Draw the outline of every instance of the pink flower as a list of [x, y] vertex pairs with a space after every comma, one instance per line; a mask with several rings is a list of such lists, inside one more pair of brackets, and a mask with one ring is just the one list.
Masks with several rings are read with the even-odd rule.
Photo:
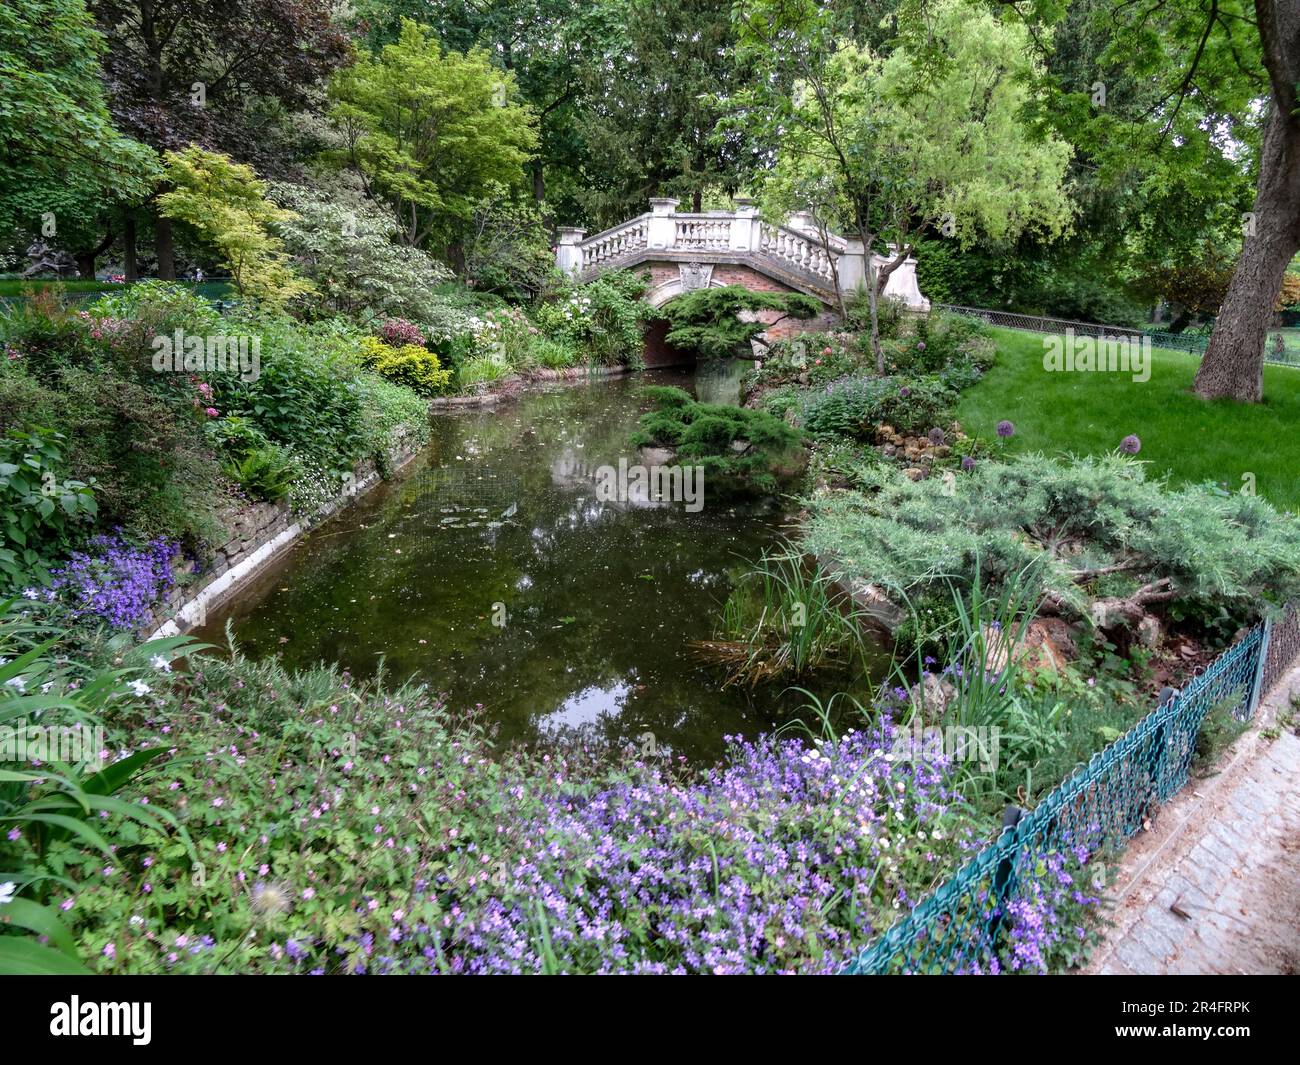
[[213, 418], [218, 417], [219, 413], [216, 409], [212, 407], [208, 407], [205, 411], [206, 415]]

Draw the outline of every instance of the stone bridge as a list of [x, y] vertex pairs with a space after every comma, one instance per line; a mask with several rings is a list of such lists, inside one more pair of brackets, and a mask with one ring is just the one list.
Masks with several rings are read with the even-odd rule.
[[[609, 270], [639, 267], [648, 270], [651, 285], [646, 298], [657, 307], [680, 293], [697, 288], [740, 284], [752, 290], [803, 293], [819, 298], [826, 310], [811, 321], [783, 320], [765, 335], [772, 339], [802, 331], [827, 329], [838, 320], [839, 296], [849, 297], [864, 285], [867, 275], [864, 245], [860, 239], [830, 235], [824, 243], [808, 212], [797, 212], [780, 225], [762, 220], [751, 200], [736, 199], [734, 211], [678, 212], [676, 198], [650, 199], [651, 211], [588, 238], [583, 228], [560, 228], [556, 250], [556, 265], [566, 273], [586, 282]], [[889, 275], [883, 294], [919, 311], [928, 311], [930, 304], [918, 290], [915, 259], [909, 258]], [[656, 322], [647, 330], [646, 365], [661, 366], [690, 360], [663, 343], [666, 323]], [[874, 254], [876, 269], [888, 260]], [[777, 318], [777, 312], [765, 312], [760, 317]]]

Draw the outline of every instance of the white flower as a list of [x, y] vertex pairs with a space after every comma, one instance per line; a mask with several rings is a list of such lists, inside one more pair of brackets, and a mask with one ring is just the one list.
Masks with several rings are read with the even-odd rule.
[[138, 680], [130, 680], [128, 685], [136, 696], [143, 696], [149, 694], [152, 690], [144, 681]]
[[22, 592], [23, 597], [29, 600], [36, 600], [39, 595], [37, 589], [29, 587]]
[[0, 884], [0, 905], [8, 904], [13, 901], [16, 884], [12, 881]]
[[159, 671], [166, 673], [171, 673], [171, 667], [168, 661], [160, 655], [155, 655], [150, 660], [151, 667]]
[[13, 687], [19, 692], [23, 692], [26, 687], [26, 679], [20, 676], [16, 676], [5, 682], [7, 686]]

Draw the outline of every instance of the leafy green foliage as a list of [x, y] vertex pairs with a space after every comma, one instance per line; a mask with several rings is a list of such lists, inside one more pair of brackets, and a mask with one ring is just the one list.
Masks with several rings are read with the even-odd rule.
[[766, 412], [697, 402], [681, 389], [665, 386], [643, 388], [643, 393], [657, 408], [641, 416], [639, 430], [631, 437], [633, 445], [671, 447], [680, 462], [703, 465], [707, 476], [716, 476], [736, 489], [758, 492], [776, 491], [779, 477], [795, 473], [803, 466], [799, 431]]
[[[77, 972], [81, 949], [51, 899], [56, 889], [67, 889], [69, 868], [82, 862], [96, 867], [115, 862], [118, 847], [138, 839], [141, 831], [174, 832], [179, 854], [193, 854], [187, 835], [167, 809], [126, 800], [118, 793], [139, 786], [151, 765], [167, 753], [162, 744], [102, 765], [100, 748], [121, 749], [98, 733], [110, 715], [131, 716], [120, 708], [138, 702], [151, 691], [146, 662], [170, 670], [170, 661], [193, 643], [182, 636], [121, 649], [117, 668], [97, 667], [82, 660], [71, 662], [54, 649], [65, 633], [44, 616], [41, 604], [10, 600], [0, 604], [0, 726], [7, 731], [6, 761], [17, 755], [12, 739], [18, 732], [40, 744], [40, 761], [0, 769], [0, 863], [6, 888], [19, 896], [5, 903], [5, 930], [0, 933], [0, 971]], [[49, 946], [42, 948], [34, 939], [16, 938], [24, 933], [47, 938]], [[77, 762], [66, 762], [64, 744], [77, 752]]]
[[253, 498], [269, 502], [277, 502], [288, 494], [294, 478], [295, 466], [292, 456], [282, 449], [272, 445], [254, 448], [224, 463], [222, 467], [223, 473], [238, 484]]
[[328, 154], [332, 161], [361, 175], [369, 194], [386, 202], [400, 226], [403, 240], [410, 245], [443, 247], [463, 233], [475, 209], [495, 185], [514, 185], [537, 141], [532, 114], [514, 100], [515, 88], [511, 74], [494, 67], [486, 53], [477, 49], [463, 55], [443, 48], [427, 27], [403, 19], [398, 39], [375, 56], [362, 55], [354, 65], [338, 73], [331, 86], [332, 117], [343, 138], [343, 147]]
[[709, 658], [728, 665], [728, 683], [748, 683], [755, 686], [766, 681], [804, 677], [834, 661], [844, 667], [855, 653], [861, 657], [865, 647], [858, 617], [847, 594], [789, 543], [762, 556], [733, 589], [725, 604], [716, 639], [702, 644], [699, 649]]
[[310, 290], [311, 285], [294, 275], [282, 242], [271, 229], [290, 214], [266, 198], [266, 187], [250, 167], [235, 162], [223, 154], [191, 145], [180, 152], [169, 152], [164, 156], [167, 190], [157, 198], [164, 216], [188, 226], [200, 241], [216, 249], [241, 294], [278, 308]]
[[643, 324], [653, 312], [643, 298], [647, 285], [646, 278], [628, 271], [611, 271], [584, 285], [567, 284], [560, 291], [540, 305], [535, 312], [536, 321], [547, 337], [575, 349], [594, 365], [641, 365], [644, 351]]
[[469, 314], [457, 313], [435, 289], [452, 276], [449, 268], [422, 250], [395, 241], [400, 229], [392, 215], [373, 202], [342, 190], [320, 189], [301, 185], [279, 184], [271, 186], [271, 197], [290, 210], [274, 224], [299, 273], [312, 282], [314, 289], [304, 299], [318, 315], [342, 314], [363, 326], [383, 317], [403, 317], [442, 337], [469, 330]]
[[[739, 285], [697, 289], [677, 296], [660, 308], [660, 314], [670, 322], [666, 340], [673, 347], [709, 358], [750, 357], [752, 342], [771, 325], [787, 317], [802, 320], [814, 319], [822, 310], [822, 304], [816, 298], [799, 293], [788, 293], [753, 291]], [[757, 318], [758, 312], [777, 312], [775, 317]], [[740, 315], [746, 312], [749, 320], [742, 320]]]
[[97, 513], [93, 484], [60, 477], [65, 467], [61, 435], [45, 428], [29, 432], [14, 431], [0, 440], [0, 513], [4, 514], [0, 528], [0, 571], [10, 583], [27, 579], [45, 579], [46, 570], [75, 540]]
[[152, 152], [115, 129], [104, 100], [100, 63], [104, 42], [82, 0], [13, 0], [0, 7], [0, 155], [4, 160], [4, 172], [0, 177], [0, 234], [6, 239], [15, 229], [30, 234], [41, 232], [45, 212], [53, 213], [57, 227], [69, 231], [97, 213], [101, 201], [143, 199], [150, 191], [159, 169]]
[[[1033, 567], [1043, 594], [1067, 612], [1083, 616], [1103, 627], [1132, 620], [1132, 608], [1149, 608], [1174, 600], [1197, 601], [1248, 617], [1264, 603], [1283, 601], [1300, 592], [1300, 525], [1255, 497], [1210, 493], [1200, 486], [1174, 490], [1145, 478], [1142, 465], [1116, 454], [1067, 461], [1030, 454], [1006, 463], [980, 462], [950, 487], [937, 478], [914, 483], [883, 468], [863, 474], [874, 480], [867, 491], [828, 494], [817, 498], [808, 533], [808, 549], [831, 558], [847, 579], [874, 583], [893, 593], [913, 595], [948, 576], [969, 587], [979, 565], [985, 580], [998, 582]], [[1118, 574], [1123, 586], [1098, 584]]]
[[451, 371], [442, 367], [437, 355], [422, 346], [415, 344], [391, 345], [373, 337], [367, 337], [361, 342], [360, 356], [363, 362], [381, 376], [406, 386], [422, 395], [433, 396], [446, 390], [451, 380]]

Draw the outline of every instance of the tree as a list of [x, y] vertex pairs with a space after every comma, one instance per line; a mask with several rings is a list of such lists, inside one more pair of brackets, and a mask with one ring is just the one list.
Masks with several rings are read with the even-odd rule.
[[586, 109], [587, 67], [602, 51], [602, 43], [615, 29], [604, 13], [605, 0], [478, 0], [474, 4], [456, 0], [358, 0], [354, 8], [372, 50], [397, 41], [403, 16], [430, 26], [448, 50], [465, 53], [477, 47], [484, 49], [499, 66], [513, 75], [521, 98], [532, 108], [538, 119], [538, 147], [530, 164], [533, 198], [539, 206], [548, 195], [548, 183], [556, 179], [570, 200], [559, 208], [567, 223], [580, 220], [570, 191], [580, 185], [581, 158], [586, 154], [579, 127], [580, 113]]
[[[104, 69], [113, 117], [121, 128], [160, 154], [195, 143], [256, 165], [265, 173], [284, 173], [287, 163], [278, 157], [275, 129], [276, 108], [292, 110], [310, 106], [326, 77], [350, 58], [351, 46], [332, 18], [332, 0], [89, 0], [109, 44]], [[167, 280], [176, 276], [169, 220], [153, 209], [159, 276]]]
[[579, 197], [596, 225], [612, 225], [642, 210], [648, 196], [678, 196], [690, 201], [692, 210], [700, 211], [705, 194], [714, 187], [732, 193], [739, 187], [742, 170], [760, 155], [743, 127], [720, 127], [733, 98], [749, 80], [749, 63], [737, 61], [735, 30], [727, 7], [708, 0], [682, 0], [668, 5], [650, 0], [603, 0], [594, 19], [600, 19], [601, 31], [593, 35], [594, 54], [582, 69], [582, 113], [577, 125], [588, 163], [583, 169], [584, 188]]
[[0, 10], [0, 236], [41, 234], [80, 253], [82, 271], [93, 276], [101, 207], [122, 199], [147, 197], [159, 170], [148, 148], [121, 134], [111, 120], [100, 83], [99, 58], [105, 46], [81, 0], [8, 0]]
[[[797, 293], [756, 292], [736, 284], [713, 288], [702, 288], [677, 296], [664, 305], [660, 312], [669, 322], [666, 342], [682, 351], [694, 351], [707, 358], [752, 358], [752, 344], [756, 342], [768, 347], [761, 334], [785, 317], [803, 320], [813, 319], [822, 309], [821, 303], [813, 297]], [[761, 312], [778, 312], [778, 317], [769, 321], [758, 320], [754, 316]]]
[[336, 76], [330, 91], [334, 104], [331, 114], [343, 137], [343, 147], [328, 154], [331, 160], [358, 173], [369, 197], [387, 205], [400, 225], [402, 238], [412, 246], [430, 246], [453, 251], [476, 206], [494, 183], [516, 187], [536, 142], [535, 121], [529, 110], [515, 102], [513, 77], [493, 68], [485, 52], [474, 50], [465, 55], [445, 51], [427, 28], [404, 19], [397, 43], [386, 45], [378, 56], [365, 56]]
[[[1089, 138], [1104, 169], [1113, 170], [1139, 163], [1149, 183], [1165, 193], [1177, 219], [1191, 202], [1210, 202], [1219, 189], [1218, 215], [1231, 214], [1245, 240], [1207, 352], [1197, 373], [1196, 391], [1205, 398], [1226, 397], [1257, 402], [1262, 396], [1264, 339], [1286, 267], [1300, 247], [1300, 119], [1295, 88], [1300, 77], [1300, 0], [1174, 0], [1148, 5], [1107, 0], [1095, 11], [1109, 40], [1093, 77], [1101, 79], [1105, 103], [1087, 117], [1078, 105], [1073, 113], [1077, 129]], [[1136, 113], [1111, 106], [1128, 95], [1126, 84], [1111, 81], [1117, 69], [1137, 74], [1140, 94], [1151, 102]], [[1050, 27], [1057, 17], [1052, 4], [1036, 0], [1026, 18]], [[1257, 172], [1253, 205], [1239, 203], [1236, 191], [1241, 176]], [[1173, 223], [1195, 242], [1224, 235], [1202, 232], [1196, 224]], [[1075, 93], [1076, 105], [1087, 94]]]
[[[867, 280], [877, 371], [884, 372], [875, 302], [888, 277], [913, 252], [917, 240], [931, 232], [969, 245], [978, 234], [1002, 241], [1032, 230], [1053, 238], [1066, 230], [1074, 210], [1063, 185], [1070, 147], [1057, 137], [1032, 130], [1024, 117], [1036, 72], [1025, 29], [959, 0], [939, 0], [928, 7], [925, 26], [908, 30], [888, 57], [842, 38], [838, 25], [818, 6], [788, 6], [784, 0], [746, 0], [741, 9], [746, 47], [772, 68], [763, 88], [748, 95], [743, 119], [762, 123], [779, 144], [776, 167], [766, 178], [763, 198], [767, 213], [780, 216], [793, 207], [809, 207], [824, 234], [835, 228], [858, 235], [868, 250], [889, 251], [886, 263]], [[791, 89], [775, 91], [782, 69], [797, 73]]]
[[[1300, 100], [1296, 99], [1300, 76], [1300, 0], [1255, 0], [1255, 19], [1270, 90], [1259, 162], [1258, 186], [1253, 208], [1243, 227], [1243, 248], [1195, 383], [1197, 393], [1206, 398], [1225, 397], [1256, 402], [1262, 399], [1264, 345], [1274, 302], [1282, 288], [1287, 267], [1300, 249]], [[1189, 86], [1198, 68], [1199, 54], [1193, 57], [1187, 76]], [[1214, 14], [1217, 5], [1212, 3], [1207, 33], [1218, 24]]]
[[315, 284], [312, 299], [323, 314], [343, 314], [366, 323], [382, 317], [402, 317], [428, 326], [441, 337], [446, 334], [446, 323], [435, 319], [442, 308], [434, 287], [452, 278], [451, 270], [421, 250], [394, 241], [399, 228], [388, 210], [354, 193], [355, 201], [341, 188], [318, 189], [285, 183], [272, 186], [271, 197], [290, 210], [274, 224], [299, 272]]
[[295, 276], [281, 240], [272, 231], [272, 226], [286, 221], [293, 215], [265, 198], [266, 189], [251, 167], [231, 161], [230, 157], [192, 145], [180, 152], [169, 152], [164, 156], [165, 178], [170, 190], [157, 197], [162, 216], [190, 227], [199, 241], [216, 249], [241, 294], [277, 307], [310, 290], [311, 284]]

